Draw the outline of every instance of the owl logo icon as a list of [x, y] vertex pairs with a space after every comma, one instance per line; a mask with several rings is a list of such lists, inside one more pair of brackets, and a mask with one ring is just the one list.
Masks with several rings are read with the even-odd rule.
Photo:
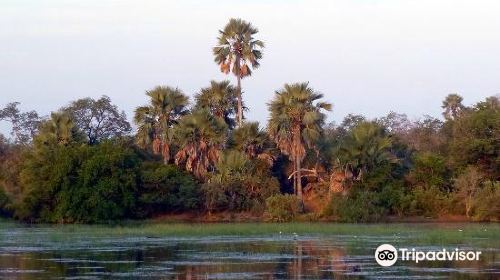
[[384, 266], [384, 267], [391, 266], [397, 261], [397, 250], [392, 245], [388, 244], [384, 244], [379, 246], [375, 252], [375, 258], [379, 265]]

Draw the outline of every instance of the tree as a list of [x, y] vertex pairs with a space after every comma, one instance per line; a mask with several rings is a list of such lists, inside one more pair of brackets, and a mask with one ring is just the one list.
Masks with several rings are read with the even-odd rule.
[[259, 124], [256, 122], [250, 122], [244, 124], [233, 132], [231, 135], [231, 145], [237, 150], [244, 152], [247, 157], [251, 159], [257, 158], [265, 160], [269, 165], [268, 167], [272, 166], [273, 161], [276, 157], [274, 150], [270, 142], [269, 135], [264, 131], [259, 128]]
[[446, 120], [454, 120], [465, 107], [462, 104], [463, 99], [460, 95], [456, 94], [449, 94], [442, 103], [442, 107], [445, 111], [443, 112], [443, 116], [444, 116]]
[[350, 113], [345, 117], [344, 118], [342, 122], [337, 129], [337, 130], [340, 134], [341, 135], [346, 135], [352, 128], [361, 123], [366, 121], [366, 118], [363, 116]]
[[20, 177], [24, 190], [23, 199], [16, 209], [16, 216], [23, 219], [47, 222], [80, 222], [84, 223], [106, 221], [133, 217], [137, 202], [137, 183], [139, 175], [138, 169], [140, 161], [132, 148], [123, 145], [123, 143], [106, 141], [96, 146], [82, 145], [58, 145], [50, 147], [44, 145], [36, 146], [25, 156]]
[[211, 211], [219, 209], [240, 210], [249, 210], [257, 205], [262, 206], [267, 198], [275, 194], [279, 193], [279, 182], [268, 172], [264, 172], [260, 173], [253, 165], [253, 160], [249, 158], [244, 152], [231, 149], [219, 154], [217, 162], [214, 166], [214, 170], [210, 174], [207, 182], [202, 186], [205, 194], [207, 210]]
[[8, 121], [11, 123], [12, 127], [11, 135], [14, 136], [16, 143], [22, 145], [28, 145], [32, 140], [34, 136], [37, 132], [42, 118], [37, 115], [39, 114], [35, 111], [21, 112], [18, 107], [21, 104], [18, 102], [8, 103], [5, 108], [0, 110], [0, 121]]
[[362, 181], [364, 175], [374, 168], [382, 164], [391, 160], [390, 147], [391, 149], [393, 143], [391, 135], [387, 133], [384, 127], [372, 122], [363, 122], [353, 128], [342, 142], [339, 148], [338, 155], [339, 160], [344, 169], [350, 173], [354, 179]]
[[453, 123], [449, 145], [449, 164], [459, 170], [463, 169], [469, 165], [477, 166], [492, 183], [500, 179], [500, 108], [488, 105], [493, 102], [490, 98], [490, 102], [479, 102], [476, 106], [460, 116]]
[[428, 116], [423, 116], [425, 117], [412, 123], [407, 133], [402, 134], [398, 134], [398, 136], [401, 140], [414, 149], [423, 153], [429, 152], [441, 155], [445, 155], [447, 140], [447, 135], [444, 131], [444, 124], [441, 120]]
[[227, 127], [224, 121], [213, 115], [208, 110], [196, 110], [190, 114], [182, 117], [175, 129], [175, 140], [179, 147], [179, 150], [175, 156], [175, 163], [178, 165], [184, 165], [186, 170], [193, 173], [197, 178], [204, 178], [207, 170], [217, 162], [217, 152], [224, 146], [226, 139], [226, 131]]
[[229, 81], [215, 82], [217, 81], [211, 81], [211, 86], [201, 89], [201, 92], [195, 95], [195, 109], [205, 109], [211, 112], [211, 113], [225, 121], [229, 129], [234, 128], [235, 124], [233, 117], [235, 113], [236, 102], [235, 97], [235, 90]]
[[283, 89], [277, 90], [273, 100], [268, 104], [270, 115], [268, 130], [271, 138], [276, 142], [277, 146], [284, 154], [288, 155], [294, 166], [294, 190], [300, 201], [302, 200], [301, 163], [305, 156], [306, 148], [312, 148], [320, 137], [323, 124], [326, 117], [320, 110], [331, 111], [332, 104], [325, 102], [316, 102], [323, 97], [323, 94], [316, 92], [310, 87], [308, 83], [296, 83], [294, 84], [285, 84]]
[[139, 146], [146, 147], [152, 144], [152, 149], [155, 154], [162, 153], [164, 164], [168, 164], [171, 156], [171, 145], [173, 137], [173, 131], [174, 127], [178, 122], [180, 117], [188, 113], [187, 106], [189, 102], [188, 97], [184, 95], [180, 89], [169, 87], [159, 86], [145, 93], [150, 97], [150, 104], [148, 105], [137, 107], [135, 111], [134, 122], [139, 126], [137, 134], [137, 142]]
[[50, 144], [67, 145], [74, 142], [84, 142], [84, 135], [78, 128], [72, 119], [72, 118], [67, 115], [60, 113], [51, 113], [50, 119], [41, 123], [39, 132], [35, 137], [35, 144], [52, 145]]
[[97, 100], [90, 98], [79, 99], [70, 103], [69, 105], [59, 110], [73, 119], [77, 127], [86, 135], [88, 144], [94, 145], [105, 139], [109, 139], [115, 137], [119, 137], [127, 134], [131, 131], [131, 127], [126, 118], [124, 111], [118, 111], [117, 107], [111, 103], [111, 99], [107, 96], [103, 96]]
[[259, 61], [262, 57], [262, 49], [265, 47], [263, 42], [252, 37], [258, 33], [258, 29], [254, 27], [250, 23], [240, 19], [234, 19], [232, 18], [223, 30], [219, 30], [220, 35], [218, 38], [218, 42], [217, 46], [213, 48], [213, 53], [215, 57], [215, 62], [220, 66], [221, 72], [227, 74], [231, 71], [237, 78], [237, 88], [236, 92], [237, 106], [237, 118], [238, 126], [242, 126], [243, 113], [241, 79], [252, 74], [251, 68], [255, 69], [259, 67]]
[[190, 174], [188, 174], [175, 165], [165, 165], [155, 162], [146, 162], [140, 166], [141, 182], [139, 191], [140, 195], [139, 200], [142, 210], [144, 216], [152, 216], [167, 212], [196, 210], [200, 207], [201, 194], [199, 186], [196, 182], [195, 178]]
[[465, 205], [466, 214], [467, 218], [470, 218], [470, 214], [472, 206], [472, 200], [474, 196], [477, 192], [481, 184], [482, 180], [482, 175], [477, 168], [472, 166], [468, 166], [465, 170], [454, 182], [454, 186], [457, 191], [458, 197], [462, 199]]

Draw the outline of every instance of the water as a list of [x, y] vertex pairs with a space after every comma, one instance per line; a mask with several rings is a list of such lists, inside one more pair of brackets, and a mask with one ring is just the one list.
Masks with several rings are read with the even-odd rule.
[[[487, 239], [471, 240], [457, 247], [461, 249], [483, 251], [479, 261], [460, 261], [422, 262], [418, 263], [398, 261], [393, 267], [384, 268], [378, 265], [373, 256], [375, 249], [384, 243], [424, 250], [442, 250], [442, 246], [412, 244], [415, 236], [407, 232], [390, 236], [368, 236], [365, 225], [358, 233], [346, 235], [324, 234], [275, 234], [251, 236], [219, 236], [191, 237], [145, 236], [141, 234], [119, 237], [112, 234], [112, 227], [109, 235], [93, 232], [92, 227], [81, 226], [61, 234], [61, 227], [45, 226], [30, 227], [4, 223], [0, 228], [0, 279], [188, 279], [450, 279], [500, 279], [500, 248], [490, 247]], [[446, 248], [454, 251], [455, 244]]]

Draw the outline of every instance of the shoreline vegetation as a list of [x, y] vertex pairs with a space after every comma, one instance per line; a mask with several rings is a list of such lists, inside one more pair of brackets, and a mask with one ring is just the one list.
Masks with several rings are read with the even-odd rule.
[[[71, 102], [49, 116], [41, 116], [35, 111], [21, 111], [16, 101], [0, 109], [0, 121], [10, 122], [12, 129], [10, 138], [0, 134], [0, 216], [32, 223], [107, 223], [133, 219], [161, 223], [166, 220], [214, 222], [263, 221], [269, 222], [312, 221], [359, 223], [397, 221], [500, 221], [500, 96], [491, 96], [467, 107], [459, 94], [449, 94], [441, 104], [444, 120], [427, 116], [411, 120], [406, 114], [393, 112], [379, 118], [369, 119], [361, 115], [350, 114], [340, 123], [326, 123], [326, 116], [333, 108], [332, 103], [307, 82], [286, 83], [270, 94], [267, 104], [270, 116], [266, 125], [246, 120], [243, 94], [244, 80], [257, 73], [265, 48], [256, 27], [242, 19], [231, 19], [220, 32], [213, 50], [214, 61], [223, 73], [234, 76], [236, 86], [229, 81], [210, 81], [191, 98], [176, 86], [157, 86], [147, 91], [143, 104], [137, 104], [132, 125], [109, 97], [79, 99]], [[263, 229], [275, 224], [259, 224]], [[350, 226], [339, 223], [339, 229]], [[254, 231], [249, 224], [242, 227]]]
[[[494, 223], [389, 223], [370, 224], [362, 223], [358, 224], [340, 223], [295, 222], [283, 223], [256, 223], [252, 222], [242, 223], [167, 223], [148, 220], [146, 221], [122, 221], [112, 225], [80, 225], [76, 224], [64, 225], [32, 225], [35, 227], [50, 228], [54, 229], [48, 238], [57, 242], [66, 242], [72, 240], [75, 235], [83, 236], [88, 235], [94, 238], [102, 237], [111, 238], [135, 238], [140, 237], [150, 239], [173, 238], [193, 238], [233, 236], [250, 237], [254, 236], [287, 237], [291, 236], [297, 238], [308, 236], [337, 235], [353, 236], [352, 242], [356, 242], [357, 236], [361, 239], [372, 236], [391, 238], [391, 242], [413, 242], [420, 245], [444, 245], [448, 246], [468, 244], [470, 246], [477, 246], [486, 245], [490, 247], [497, 246], [500, 241], [496, 238], [500, 233], [500, 224]], [[14, 230], [16, 226], [26, 226], [26, 224], [0, 221], [0, 229], [4, 227]], [[27, 232], [25, 236], [16, 236], [27, 243], [32, 237], [38, 240], [41, 236], [32, 236]]]

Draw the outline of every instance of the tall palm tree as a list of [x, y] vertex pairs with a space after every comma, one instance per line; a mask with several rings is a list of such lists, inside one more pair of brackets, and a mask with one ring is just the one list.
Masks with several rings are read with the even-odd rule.
[[50, 119], [41, 123], [39, 132], [35, 139], [36, 142], [41, 143], [47, 145], [50, 143], [56, 143], [60, 145], [67, 145], [73, 142], [80, 142], [84, 140], [84, 135], [78, 128], [71, 118], [68, 115], [59, 113], [51, 113]]
[[293, 84], [285, 84], [283, 89], [278, 90], [273, 100], [268, 105], [270, 113], [270, 117], [268, 126], [269, 134], [283, 153], [288, 155], [294, 166], [294, 190], [301, 202], [302, 199], [301, 163], [305, 156], [306, 148], [312, 148], [320, 136], [323, 123], [326, 116], [321, 110], [331, 111], [332, 104], [325, 102], [317, 102], [324, 96], [320, 93], [316, 92], [306, 83], [297, 83]]
[[262, 49], [265, 47], [263, 42], [252, 37], [258, 33], [258, 29], [254, 27], [250, 23], [240, 19], [231, 18], [229, 22], [223, 30], [219, 30], [220, 35], [218, 38], [218, 42], [217, 46], [213, 48], [213, 53], [215, 57], [215, 62], [220, 66], [221, 72], [227, 74], [231, 72], [237, 77], [237, 89], [236, 93], [237, 103], [237, 118], [238, 126], [242, 126], [243, 113], [241, 79], [252, 74], [252, 70], [259, 67], [259, 61], [262, 57]]
[[463, 101], [463, 99], [460, 95], [456, 94], [449, 94], [442, 103], [442, 107], [445, 111], [443, 113], [443, 117], [444, 115], [445, 119], [450, 120], [455, 119], [458, 115], [460, 111], [464, 109], [464, 107], [461, 102]]
[[218, 117], [224, 120], [230, 129], [234, 128], [235, 124], [233, 117], [235, 113], [236, 102], [235, 95], [235, 90], [229, 81], [215, 82], [217, 81], [211, 81], [209, 87], [204, 88], [203, 87], [199, 93], [195, 95], [195, 109], [204, 109], [209, 110], [213, 114]]
[[193, 173], [197, 178], [204, 178], [206, 171], [217, 162], [217, 155], [219, 150], [221, 150], [226, 139], [226, 123], [219, 118], [213, 115], [207, 110], [197, 110], [181, 118], [175, 132], [175, 138], [176, 142], [179, 146], [179, 150], [175, 156], [175, 164], [180, 165], [185, 164], [185, 169]]
[[148, 105], [137, 107], [135, 111], [134, 121], [139, 127], [137, 135], [137, 142], [141, 147], [146, 147], [152, 144], [153, 152], [157, 154], [161, 153], [165, 164], [168, 164], [170, 157], [171, 144], [173, 136], [173, 127], [178, 122], [179, 118], [188, 112], [187, 107], [189, 101], [188, 97], [184, 95], [180, 89], [169, 87], [159, 86], [145, 93], [150, 97], [150, 102]]

